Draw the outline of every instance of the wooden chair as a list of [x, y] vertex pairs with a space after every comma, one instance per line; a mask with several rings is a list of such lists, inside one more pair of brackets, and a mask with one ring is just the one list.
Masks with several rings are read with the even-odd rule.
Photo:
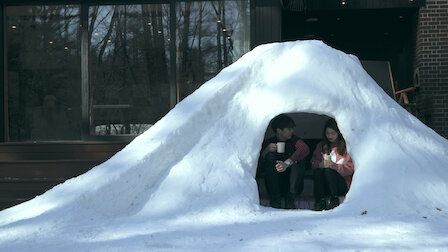
[[394, 89], [394, 97], [395, 101], [401, 105], [411, 113], [415, 112], [416, 104], [415, 102], [410, 102], [409, 100], [408, 93], [413, 92], [417, 90], [419, 86], [419, 71], [417, 67], [414, 72], [413, 79], [413, 86], [408, 88], [403, 89], [398, 91], [395, 91], [395, 86]]
[[399, 95], [398, 100], [396, 97], [395, 99], [399, 104], [404, 105], [409, 105], [409, 99], [407, 95], [407, 91], [408, 92], [416, 90], [416, 87], [410, 87], [408, 88], [394, 92], [395, 96]]
[[398, 103], [406, 109], [411, 113], [414, 113], [416, 108], [416, 104], [411, 101], [413, 97], [408, 95], [412, 92], [418, 90], [419, 84], [419, 72], [417, 67], [414, 72], [413, 83], [412, 87], [409, 87], [398, 91], [397, 83], [395, 82], [392, 74], [391, 65], [389, 61], [375, 61], [363, 60], [361, 62], [364, 68], [383, 90]]

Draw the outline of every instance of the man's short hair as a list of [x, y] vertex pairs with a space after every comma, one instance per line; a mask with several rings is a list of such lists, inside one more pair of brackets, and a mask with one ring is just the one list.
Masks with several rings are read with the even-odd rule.
[[278, 128], [282, 130], [285, 128], [293, 128], [296, 126], [293, 119], [290, 117], [284, 114], [280, 114], [273, 119], [271, 123], [271, 127], [274, 133], [276, 133], [276, 129]]

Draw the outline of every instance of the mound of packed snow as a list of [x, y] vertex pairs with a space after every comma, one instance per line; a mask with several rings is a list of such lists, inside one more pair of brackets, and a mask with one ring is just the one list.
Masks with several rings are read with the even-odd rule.
[[[186, 250], [237, 250], [254, 251], [254, 249], [292, 251], [323, 248], [346, 249], [431, 249], [448, 247], [447, 195], [448, 169], [448, 141], [423, 124], [392, 100], [365, 71], [356, 57], [331, 48], [319, 41], [302, 41], [269, 44], [258, 47], [227, 68], [180, 103], [151, 128], [110, 159], [83, 175], [67, 181], [33, 200], [0, 212], [0, 246], [7, 251], [104, 251], [112, 249], [129, 251]], [[315, 212], [304, 210], [276, 210], [259, 206], [257, 187], [254, 177], [260, 148], [269, 121], [279, 113], [306, 112], [330, 116], [336, 119], [355, 164], [355, 173], [352, 185], [344, 203], [333, 211]]]

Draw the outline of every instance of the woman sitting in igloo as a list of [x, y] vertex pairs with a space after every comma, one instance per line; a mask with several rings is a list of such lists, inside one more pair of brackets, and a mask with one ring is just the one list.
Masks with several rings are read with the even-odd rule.
[[354, 166], [351, 158], [346, 149], [346, 143], [336, 123], [335, 119], [331, 118], [326, 123], [324, 127], [322, 141], [317, 145], [312, 157], [311, 162], [314, 172], [314, 194], [316, 202], [315, 203], [314, 210], [319, 211], [332, 209], [340, 205], [339, 196], [345, 196], [349, 189], [354, 171]]

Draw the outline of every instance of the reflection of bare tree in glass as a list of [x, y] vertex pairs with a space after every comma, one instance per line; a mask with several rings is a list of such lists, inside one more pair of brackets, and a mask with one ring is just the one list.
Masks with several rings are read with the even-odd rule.
[[[235, 27], [241, 25], [241, 19], [240, 11], [246, 11], [239, 2], [249, 2], [242, 0], [235, 1], [185, 1], [176, 3], [176, 34], [169, 34], [169, 22], [170, 4], [115, 5], [95, 6], [90, 7], [90, 24], [92, 72], [93, 104], [127, 104], [134, 108], [140, 107], [140, 112], [130, 110], [126, 123], [143, 122], [152, 123], [163, 116], [169, 109], [168, 60], [177, 60], [177, 79], [180, 92], [180, 99], [188, 95], [222, 69], [233, 62], [233, 36]], [[176, 59], [170, 59], [168, 38], [176, 36]], [[100, 120], [99, 108], [96, 112], [99, 125], [108, 122]], [[130, 132], [127, 128], [122, 132]]]
[[[114, 7], [114, 11], [110, 21], [106, 34], [99, 43], [101, 47], [100, 48], [97, 57], [97, 65], [100, 66], [102, 65], [103, 57], [108, 41], [109, 37], [110, 38], [113, 31], [115, 20], [117, 19], [118, 15], [118, 7]], [[94, 8], [93, 6], [93, 11], [91, 14], [91, 22], [90, 26], [89, 35], [90, 41], [91, 39], [94, 25], [97, 18], [99, 6], [95, 6]], [[106, 14], [105, 18], [108, 16]]]
[[223, 67], [223, 66], [227, 66], [228, 62], [227, 58], [226, 35], [227, 29], [226, 25], [225, 6], [223, 1], [218, 1], [216, 2], [211, 2], [211, 4], [215, 12], [218, 21], [217, 22], [217, 32], [216, 36], [217, 44], [217, 57], [218, 67], [217, 71], [219, 72]]
[[204, 13], [206, 6], [203, 2], [199, 2], [199, 14], [197, 23], [198, 39], [198, 58], [199, 64], [198, 62], [197, 81], [203, 84], [204, 80], [204, 65], [202, 47], [202, 42], [203, 30], [202, 32], [203, 27], [203, 23]]
[[34, 6], [7, 6], [7, 27], [15, 27], [15, 29], [6, 29], [8, 77], [9, 120], [10, 140], [15, 141], [29, 140], [32, 126], [26, 117], [34, 107], [40, 106], [40, 100], [44, 94], [61, 90], [73, 94], [68, 98], [63, 100], [65, 107], [71, 109], [69, 114], [66, 109], [68, 118], [72, 123], [79, 121], [78, 107], [80, 102], [78, 86], [72, 84], [79, 83], [80, 75], [78, 30], [79, 26], [79, 10], [78, 6], [62, 5], [36, 5]]
[[[92, 85], [93, 89], [93, 104], [102, 105], [110, 105], [107, 113], [104, 108], [95, 110], [96, 125], [103, 125], [112, 124], [118, 134], [127, 134], [134, 130], [137, 124], [152, 124], [163, 116], [169, 109], [168, 70], [165, 36], [168, 25], [164, 23], [164, 12], [163, 5], [155, 4], [153, 5], [136, 5], [102, 6], [90, 8], [90, 28], [94, 22], [91, 34], [92, 60], [94, 64]], [[127, 107], [126, 113], [120, 113], [119, 109], [113, 110], [114, 105], [122, 108]]]
[[239, 12], [241, 9], [236, 3], [241, 1], [213, 1], [203, 2], [199, 1], [193, 2], [187, 2], [177, 3], [178, 43], [178, 82], [181, 92], [181, 99], [190, 94], [207, 80], [211, 78], [225, 67], [233, 63], [233, 45], [232, 36], [234, 29], [234, 25], [238, 25], [240, 16]]
[[165, 47], [164, 30], [164, 24], [162, 18], [164, 15], [161, 5], [151, 6], [151, 20], [154, 22], [151, 26], [152, 30], [153, 48], [149, 48], [153, 55], [148, 55], [152, 58], [151, 71], [157, 73], [157, 77], [153, 78], [159, 91], [154, 93], [159, 93], [161, 90], [161, 84], [165, 85], [168, 81], [168, 76], [167, 61], [165, 51], [166, 45]]
[[[190, 31], [190, 24], [191, 6], [191, 2], [185, 2], [184, 4], [183, 19], [184, 19], [182, 35], [181, 46], [181, 71], [185, 74], [186, 74], [187, 66], [190, 62], [191, 61], [189, 57], [190, 53], [189, 44], [188, 46]], [[198, 21], [201, 22], [201, 20]]]

